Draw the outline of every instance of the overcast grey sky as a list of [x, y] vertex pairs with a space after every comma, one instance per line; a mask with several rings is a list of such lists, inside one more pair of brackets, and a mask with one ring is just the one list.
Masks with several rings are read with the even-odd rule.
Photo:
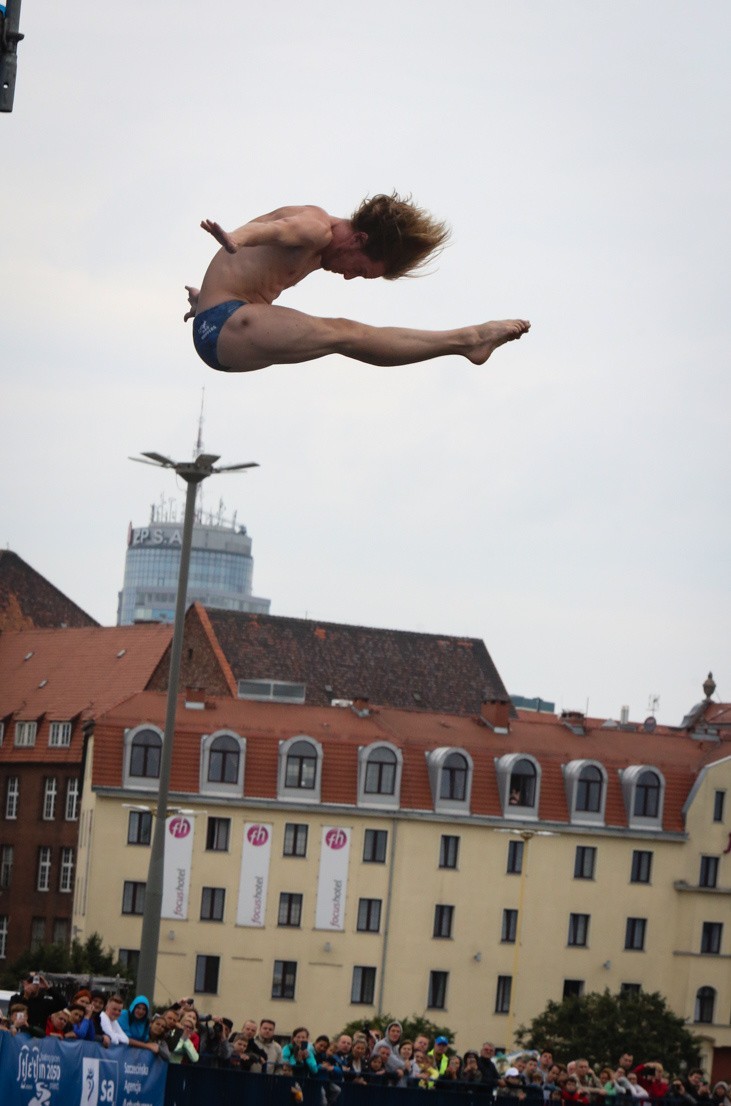
[[[356, 4], [283, 0], [267, 9], [225, 0], [151, 0], [142, 8], [116, 8], [86, 0], [67, 5], [23, 0], [15, 111], [0, 118], [2, 204], [0, 354], [4, 386], [3, 541], [103, 623], [114, 623], [129, 521], [145, 525], [151, 503], [174, 492], [175, 478], [127, 461], [142, 449], [189, 457], [205, 385], [204, 445], [227, 463], [257, 460], [260, 470], [208, 481], [205, 501], [235, 509], [254, 539], [254, 592], [272, 598], [272, 613], [483, 638], [511, 692], [553, 699], [560, 706], [616, 717], [623, 703], [644, 718], [650, 693], [660, 695], [659, 719], [678, 724], [712, 668], [721, 698], [730, 699], [729, 346], [731, 7], [726, 0], [561, 0], [393, 0]], [[196, 356], [183, 318], [185, 283], [199, 283], [213, 249], [198, 221], [210, 216], [231, 227], [282, 203], [314, 203], [346, 216], [365, 193], [404, 190], [452, 224], [452, 243], [427, 277], [388, 284], [314, 274], [279, 301], [318, 314], [438, 329], [512, 315], [531, 318], [534, 330], [478, 369], [455, 357], [403, 369], [375, 369], [337, 358], [237, 377], [211, 372]]]

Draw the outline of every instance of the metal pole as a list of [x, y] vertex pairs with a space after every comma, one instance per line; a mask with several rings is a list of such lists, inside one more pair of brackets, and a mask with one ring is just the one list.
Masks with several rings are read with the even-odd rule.
[[6, 0], [6, 13], [4, 18], [0, 17], [0, 112], [8, 113], [12, 111], [13, 106], [17, 66], [17, 46], [24, 36], [19, 31], [21, 0]]
[[197, 486], [211, 473], [211, 469], [195, 472], [190, 472], [191, 466], [177, 466], [178, 473], [187, 483], [186, 502], [170, 664], [165, 726], [160, 768], [160, 779], [157, 808], [146, 887], [137, 978], [137, 993], [144, 995], [153, 1003], [154, 997], [162, 905], [167, 809], [181, 659], [188, 579]]

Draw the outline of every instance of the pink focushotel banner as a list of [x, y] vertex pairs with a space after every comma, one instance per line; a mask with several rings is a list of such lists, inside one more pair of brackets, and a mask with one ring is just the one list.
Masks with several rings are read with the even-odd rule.
[[338, 931], [344, 930], [344, 925], [350, 844], [352, 832], [351, 828], [325, 826], [322, 831], [322, 835], [316, 906], [315, 929]]

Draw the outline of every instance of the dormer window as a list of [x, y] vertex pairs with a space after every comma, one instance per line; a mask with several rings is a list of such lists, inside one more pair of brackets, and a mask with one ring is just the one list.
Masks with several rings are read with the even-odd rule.
[[322, 746], [310, 737], [299, 736], [280, 743], [279, 784], [279, 798], [286, 798], [309, 802], [319, 802], [322, 756]]
[[586, 760], [575, 760], [564, 766], [564, 779], [570, 819], [573, 823], [603, 825], [606, 800], [607, 778], [606, 770], [599, 762]]
[[541, 771], [540, 764], [533, 757], [519, 753], [505, 755], [494, 760], [498, 779], [498, 788], [504, 818], [534, 820], [538, 817]]
[[37, 722], [33, 721], [18, 721], [15, 726], [15, 734], [14, 745], [17, 747], [31, 747], [35, 746], [37, 729]]
[[451, 753], [444, 761], [441, 773], [440, 798], [443, 799], [463, 802], [466, 797], [468, 774], [468, 766], [465, 757], [458, 753]]
[[291, 747], [286, 760], [285, 786], [295, 788], [308, 790], [314, 789], [317, 770], [317, 756], [309, 742], [301, 741]]
[[427, 753], [428, 768], [435, 811], [439, 813], [469, 813], [473, 767], [472, 759], [466, 751], [448, 748], [440, 748]]
[[575, 808], [578, 812], [599, 814], [602, 804], [604, 775], [596, 765], [589, 765], [581, 770], [577, 783]]
[[358, 805], [386, 807], [394, 809], [399, 807], [402, 764], [402, 755], [399, 749], [383, 742], [359, 748]]
[[661, 772], [653, 766], [645, 765], [632, 765], [620, 772], [624, 800], [630, 828], [641, 829], [661, 829], [664, 803], [665, 781]]
[[633, 816], [655, 818], [658, 814], [661, 788], [660, 781], [656, 773], [650, 770], [645, 770], [639, 776], [636, 784], [633, 808]]
[[245, 740], [228, 731], [220, 732], [204, 736], [201, 741], [200, 790], [211, 794], [241, 795], [243, 791], [243, 783], [246, 746]]
[[157, 790], [160, 772], [160, 766], [163, 738], [161, 731], [155, 727], [144, 725], [128, 731], [125, 735], [124, 768], [124, 785], [134, 788]]

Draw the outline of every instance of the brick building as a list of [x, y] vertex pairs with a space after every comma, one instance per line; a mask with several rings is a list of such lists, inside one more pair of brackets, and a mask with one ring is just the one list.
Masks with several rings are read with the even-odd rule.
[[6, 631], [0, 634], [0, 959], [12, 960], [26, 950], [44, 943], [68, 944], [71, 934], [71, 906], [75, 872], [81, 783], [87, 743], [95, 717], [146, 685], [171, 639], [171, 627], [152, 625], [109, 629], [99, 628]]

